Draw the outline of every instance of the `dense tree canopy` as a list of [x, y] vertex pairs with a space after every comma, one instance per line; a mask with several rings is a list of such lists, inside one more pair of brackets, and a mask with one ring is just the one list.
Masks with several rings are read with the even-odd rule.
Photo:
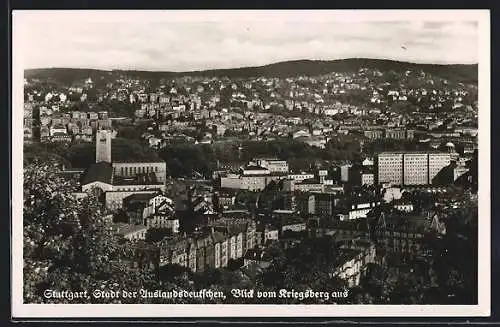
[[[110, 233], [103, 220], [104, 212], [92, 194], [80, 201], [72, 196], [74, 185], [57, 174], [57, 163], [35, 161], [24, 167], [24, 212], [23, 216], [24, 230], [24, 266], [23, 270], [24, 280], [24, 301], [28, 303], [53, 302], [59, 303], [69, 301], [64, 299], [47, 299], [42, 295], [45, 290], [91, 291], [97, 289], [138, 289], [154, 283], [154, 276], [150, 270], [130, 266], [123, 263], [133, 258], [134, 250], [129, 243], [125, 243], [117, 236]], [[93, 304], [100, 300], [94, 299], [89, 292], [89, 298], [81, 300]]]
[[[68, 167], [79, 168], [86, 168], [95, 162], [95, 143], [73, 143], [68, 145], [57, 143], [35, 143], [26, 145], [24, 150], [25, 158], [29, 161], [35, 158], [40, 158], [46, 160], [53, 159], [63, 163]], [[112, 140], [112, 160], [120, 161], [121, 160], [136, 160], [141, 161], [150, 160], [152, 161], [159, 160], [157, 153], [138, 140], [117, 137], [117, 138]]]

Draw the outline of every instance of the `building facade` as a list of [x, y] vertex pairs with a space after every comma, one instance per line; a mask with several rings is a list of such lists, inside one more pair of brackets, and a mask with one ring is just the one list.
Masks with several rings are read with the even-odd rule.
[[450, 164], [451, 160], [451, 155], [448, 153], [430, 153], [429, 156], [429, 184], [432, 184], [434, 179], [442, 169]]
[[202, 272], [207, 269], [212, 268], [219, 268], [226, 267], [231, 259], [235, 260], [242, 258], [245, 252], [256, 245], [256, 227], [254, 222], [237, 221], [231, 222], [225, 221], [216, 223], [211, 232], [201, 235], [195, 235], [192, 237], [176, 237], [162, 241], [159, 245], [159, 265], [177, 264], [188, 268], [194, 272]]
[[260, 158], [255, 160], [258, 165], [267, 169], [272, 173], [288, 173], [289, 169], [288, 162], [285, 160], [280, 160], [273, 158], [268, 159], [266, 158]]
[[404, 177], [403, 178], [404, 185], [424, 185], [428, 184], [429, 180], [429, 175], [428, 154], [424, 153], [405, 153], [403, 159], [404, 163], [403, 164]]
[[386, 183], [390, 183], [394, 185], [424, 185], [433, 184], [435, 178], [442, 169], [451, 164], [451, 155], [447, 153], [404, 152], [385, 152], [379, 154], [377, 158], [377, 183], [381, 184]]
[[112, 132], [108, 130], [100, 130], [96, 132], [96, 163], [102, 162], [106, 162], [111, 163], [111, 148], [112, 136]]
[[113, 176], [126, 177], [133, 177], [139, 174], [149, 174], [154, 173], [158, 182], [164, 183], [166, 179], [166, 172], [167, 168], [166, 166], [166, 162], [112, 162]]
[[378, 179], [377, 181], [379, 184], [384, 183], [391, 183], [397, 185], [403, 185], [403, 153], [382, 153], [377, 156]]
[[260, 191], [264, 189], [271, 181], [277, 181], [287, 176], [280, 176], [282, 175], [254, 174], [241, 175], [235, 174], [229, 174], [221, 178], [220, 183], [221, 188], [236, 189], [243, 189], [251, 191]]

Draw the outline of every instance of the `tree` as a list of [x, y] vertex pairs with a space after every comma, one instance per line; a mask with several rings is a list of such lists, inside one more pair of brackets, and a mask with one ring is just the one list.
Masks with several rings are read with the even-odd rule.
[[209, 145], [205, 144], [202, 145], [184, 144], [178, 145], [169, 145], [159, 152], [159, 156], [166, 161], [168, 170], [172, 177], [183, 177], [195, 175], [195, 172], [199, 173], [206, 177], [211, 177], [212, 173], [215, 169], [217, 165], [217, 159], [213, 148]]
[[119, 126], [118, 129], [118, 137], [126, 139], [140, 140], [145, 128], [136, 126], [129, 125], [125, 125], [123, 126]]
[[[69, 181], [62, 178], [57, 174], [59, 163], [54, 161], [46, 162], [35, 160], [24, 167], [24, 212], [23, 216], [24, 230], [23, 236], [24, 250], [24, 302], [29, 303], [51, 302], [66, 303], [68, 299], [48, 299], [43, 297], [43, 291], [47, 289], [56, 290], [81, 291], [99, 289], [111, 290], [118, 288], [130, 290], [137, 290], [142, 287], [155, 287], [155, 277], [150, 268], [135, 267], [133, 263], [136, 250], [133, 244], [120, 241], [119, 237], [110, 232], [103, 219], [104, 211], [92, 194], [79, 201], [71, 195], [75, 186]], [[79, 303], [95, 303], [117, 301], [112, 299], [97, 299], [90, 296], [85, 299], [78, 299]]]

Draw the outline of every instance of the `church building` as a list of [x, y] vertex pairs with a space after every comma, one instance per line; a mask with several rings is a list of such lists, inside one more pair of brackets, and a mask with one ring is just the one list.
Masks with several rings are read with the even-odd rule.
[[93, 191], [98, 193], [102, 198], [107, 208], [113, 210], [122, 208], [123, 204], [123, 199], [133, 194], [152, 194], [165, 191], [166, 173], [166, 162], [162, 161], [149, 162], [133, 161], [112, 161], [111, 155], [112, 143], [112, 136], [111, 131], [105, 130], [99, 130], [96, 134], [96, 162], [89, 167], [85, 173], [81, 183], [83, 192]]

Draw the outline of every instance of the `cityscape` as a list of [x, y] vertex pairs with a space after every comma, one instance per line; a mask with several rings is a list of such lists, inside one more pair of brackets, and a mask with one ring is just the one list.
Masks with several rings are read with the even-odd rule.
[[[478, 304], [478, 63], [417, 63], [393, 59], [367, 59], [354, 56], [346, 59], [298, 59], [253, 66], [184, 71], [71, 68], [32, 68], [24, 70], [24, 206], [23, 211], [24, 303], [277, 304]], [[400, 52], [412, 45], [402, 45]]]

